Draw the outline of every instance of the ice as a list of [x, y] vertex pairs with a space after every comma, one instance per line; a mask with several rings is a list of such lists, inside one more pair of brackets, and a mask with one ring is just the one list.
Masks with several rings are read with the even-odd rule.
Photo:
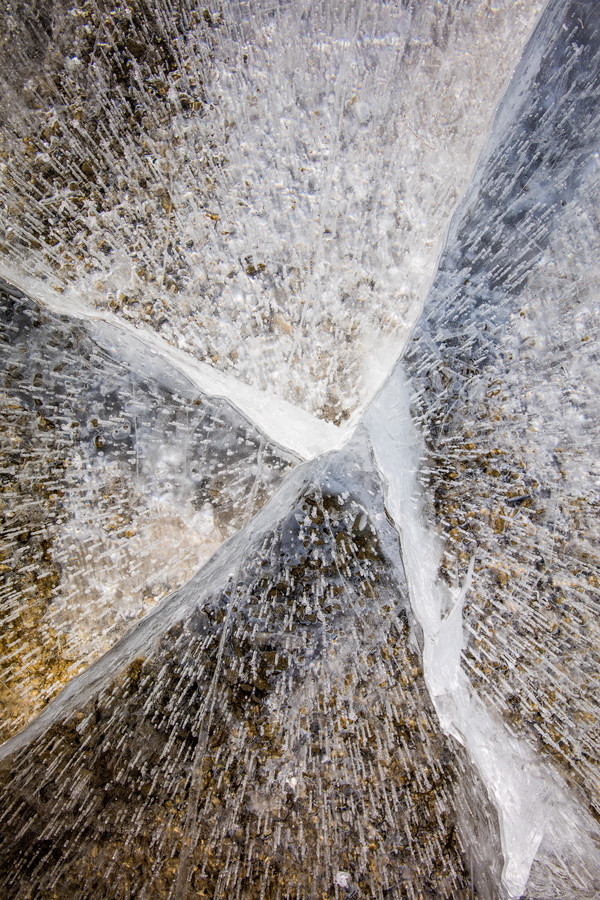
[[0, 129], [2, 408], [2, 577], [0, 649], [0, 892], [9, 897], [401, 898], [591, 900], [600, 895], [598, 447], [598, 203], [600, 199], [600, 23], [593, 7], [569, 0], [440, 3], [234, 2], [204, 11], [184, 2], [18, 4], [4, 6], [0, 66], [6, 113]]
[[205, 396], [174, 367], [143, 352], [122, 333], [117, 342], [109, 329], [92, 322], [85, 325], [46, 312], [19, 292], [0, 284], [1, 397], [0, 444], [3, 461], [1, 507], [2, 586], [0, 595], [1, 645], [2, 738], [24, 725], [67, 681], [111, 646], [154, 604], [189, 579], [220, 543], [251, 519], [299, 457], [268, 440], [232, 404]]
[[494, 835], [494, 811], [459, 745], [440, 731], [425, 687], [395, 529], [384, 512], [381, 487], [363, 435], [346, 450], [298, 468], [260, 514], [218, 552], [200, 574], [147, 617], [122, 643], [64, 692], [23, 735], [4, 745], [3, 789], [10, 794], [2, 815], [1, 884], [10, 895], [81, 892], [85, 896], [192, 896], [236, 897], [373, 896], [471, 896], [472, 881], [458, 813], [468, 796], [477, 805], [467, 818], [485, 820]]
[[[390, 472], [390, 506], [402, 531], [405, 566], [415, 569], [411, 601], [425, 632], [424, 669], [442, 724], [461, 735], [499, 807], [505, 856], [504, 884], [510, 895], [592, 897], [598, 893], [598, 730], [597, 491], [594, 469], [597, 434], [596, 265], [599, 116], [592, 98], [599, 87], [600, 37], [595, 16], [582, 15], [579, 6], [550, 4], [500, 107], [476, 177], [453, 221], [436, 279], [398, 370], [367, 417], [383, 470]], [[464, 605], [464, 630], [455, 628], [458, 597]], [[526, 889], [529, 869], [540, 847], [531, 892]], [[486, 703], [473, 710], [473, 689]], [[551, 866], [543, 857], [553, 843]], [[417, 511], [417, 526], [407, 524]], [[410, 434], [414, 422], [421, 437]]]
[[0, 263], [24, 287], [27, 274], [89, 306], [112, 310], [118, 318], [149, 325], [174, 345], [239, 379], [340, 425], [364, 406], [389, 371], [415, 317], [435, 269], [450, 215], [466, 186], [496, 104], [542, 5], [541, 0], [455, 3], [340, 3], [327, 0], [307, 3], [229, 2], [206, 13], [187, 1], [115, 4], [92, 0], [71, 9], [67, 3], [42, 4], [38, 24], [13, 0], [5, 9], [0, 65], [6, 101], [0, 148], [0, 199], [10, 226], [0, 240]]

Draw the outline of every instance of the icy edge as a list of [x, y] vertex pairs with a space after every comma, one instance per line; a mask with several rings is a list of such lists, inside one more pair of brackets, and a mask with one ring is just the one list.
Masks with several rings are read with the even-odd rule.
[[86, 323], [104, 323], [114, 331], [114, 344], [118, 346], [119, 338], [137, 344], [141, 350], [154, 354], [169, 363], [188, 379], [197, 389], [209, 397], [225, 399], [232, 404], [269, 439], [306, 460], [343, 446], [354, 425], [342, 428], [318, 418], [286, 401], [252, 387], [227, 374], [220, 372], [208, 364], [194, 359], [188, 353], [173, 346], [146, 326], [134, 326], [117, 318], [113, 314], [88, 307], [75, 296], [69, 293], [61, 294], [25, 276], [16, 280], [14, 272], [7, 270], [0, 262], [0, 275], [7, 283], [55, 313], [72, 317]]
[[417, 476], [423, 444], [410, 416], [409, 393], [402, 368], [398, 366], [395, 372], [373, 402], [363, 421], [369, 435], [376, 463], [385, 485], [386, 505], [399, 533], [412, 610], [423, 631], [423, 665], [425, 680], [442, 727], [464, 745], [498, 811], [504, 859], [502, 886], [510, 900], [517, 900], [525, 891], [533, 862], [542, 844], [557, 854], [564, 848], [566, 857], [577, 840], [579, 855], [598, 858], [596, 827], [587, 814], [579, 809], [560, 779], [537, 759], [532, 749], [523, 741], [516, 739], [490, 713], [476, 693], [460, 664], [464, 641], [462, 609], [469, 586], [469, 575], [461, 590], [453, 592], [437, 578], [441, 552], [441, 539], [425, 522], [422, 496]]

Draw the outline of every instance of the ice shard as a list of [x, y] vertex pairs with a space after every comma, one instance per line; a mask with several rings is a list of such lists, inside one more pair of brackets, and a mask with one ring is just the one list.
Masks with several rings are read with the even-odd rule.
[[30, 9], [15, 1], [6, 6], [0, 60], [5, 120], [0, 131], [0, 199], [8, 227], [0, 239], [0, 259], [7, 277], [32, 278], [34, 293], [40, 282], [93, 308], [109, 309], [121, 320], [146, 324], [193, 356], [332, 422], [341, 423], [364, 407], [393, 364], [432, 278], [450, 216], [469, 179], [495, 106], [542, 6], [541, 0], [486, 2], [340, 2], [329, 0], [305, 3], [229, 2], [205, 11], [188, 0], [118, 3], [90, 0], [75, 8], [64, 2], [39, 3], [37, 23]]
[[[380, 462], [387, 471], [398, 521], [415, 514], [427, 522], [426, 542], [417, 548], [414, 533], [404, 539], [414, 573], [413, 601], [430, 638], [429, 679], [446, 726], [462, 733], [481, 769], [488, 767], [490, 788], [507, 801], [504, 824], [505, 886], [521, 896], [532, 859], [540, 852], [527, 896], [594, 897], [598, 892], [599, 709], [598, 704], [598, 591], [597, 482], [598, 406], [595, 386], [598, 372], [596, 270], [600, 62], [600, 29], [594, 9], [552, 2], [544, 13], [496, 115], [494, 127], [471, 186], [452, 223], [435, 280], [403, 358], [368, 417], [373, 433], [379, 432]], [[504, 742], [497, 736], [499, 766], [480, 755], [472, 688], [512, 737]], [[557, 786], [551, 768], [567, 781], [574, 799], [553, 795]], [[546, 788], [529, 777], [538, 761], [548, 766]], [[398, 476], [397, 468], [412, 461], [419, 477]], [[580, 807], [582, 818], [572, 833], [574, 807]], [[563, 840], [556, 836], [557, 822], [565, 815]], [[518, 750], [513, 737], [523, 738], [530, 751]], [[518, 785], [511, 801], [511, 778], [519, 770]], [[417, 433], [409, 440], [405, 430], [414, 426]], [[537, 792], [541, 806], [528, 805]], [[422, 494], [418, 505], [410, 493]]]
[[149, 617], [41, 716], [26, 734], [5, 746], [1, 777], [4, 791], [0, 880], [10, 896], [205, 896], [216, 897], [403, 896], [473, 897], [467, 845], [460, 830], [469, 817], [499, 843], [495, 812], [459, 744], [441, 733], [424, 684], [415, 627], [406, 591], [397, 534], [384, 510], [381, 487], [363, 434], [347, 450], [300, 468], [256, 519], [216, 554], [204, 570]]

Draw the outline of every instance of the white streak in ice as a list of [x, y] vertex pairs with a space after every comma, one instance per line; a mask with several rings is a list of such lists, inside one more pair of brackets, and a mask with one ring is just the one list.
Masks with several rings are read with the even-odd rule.
[[114, 335], [113, 340], [116, 350], [121, 336], [123, 341], [130, 344], [134, 341], [143, 346], [149, 354], [154, 354], [170, 363], [206, 396], [222, 398], [230, 402], [248, 418], [267, 438], [307, 460], [342, 446], [348, 435], [348, 430], [317, 418], [301, 408], [219, 371], [207, 363], [196, 360], [186, 352], [172, 345], [148, 327], [141, 324], [134, 326], [108, 312], [89, 307], [71, 293], [62, 294], [25, 279], [16, 284], [13, 274], [0, 265], [0, 276], [29, 296], [56, 313], [72, 316], [86, 323], [104, 322], [110, 325]]
[[512, 736], [500, 721], [496, 720], [477, 695], [460, 665], [464, 639], [462, 621], [462, 609], [473, 569], [473, 561], [463, 589], [454, 596], [438, 576], [442, 548], [440, 539], [432, 528], [426, 526], [421, 489], [417, 477], [423, 443], [411, 420], [408, 389], [401, 368], [397, 365], [396, 371], [372, 403], [363, 421], [369, 433], [377, 465], [386, 483], [386, 505], [399, 531], [412, 609], [423, 631], [423, 663], [425, 679], [443, 729], [462, 743], [480, 774], [498, 811], [504, 856], [503, 885], [510, 898], [519, 898], [526, 888], [532, 864], [543, 841], [545, 851], [568, 857], [575, 841], [579, 843], [579, 855], [589, 860], [598, 856], [591, 836], [596, 830], [588, 815], [578, 807], [556, 775], [538, 761], [533, 750], [524, 742]]

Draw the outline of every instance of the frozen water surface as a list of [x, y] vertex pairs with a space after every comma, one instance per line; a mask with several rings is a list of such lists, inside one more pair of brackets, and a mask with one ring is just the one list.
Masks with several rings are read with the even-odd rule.
[[204, 396], [179, 371], [161, 361], [92, 322], [87, 327], [44, 311], [17, 291], [1, 286], [2, 395], [0, 440], [2, 451], [2, 656], [0, 681], [3, 701], [2, 737], [22, 725], [71, 677], [110, 646], [157, 601], [185, 582], [224, 539], [251, 519], [298, 457], [270, 442], [229, 403]]
[[[393, 435], [390, 410], [409, 419], [408, 405], [422, 440], [413, 439], [412, 454], [420, 457], [417, 480], [393, 483], [398, 518], [415, 504], [408, 491], [424, 491], [418, 512], [437, 532], [428, 554], [432, 571], [415, 573], [420, 615], [431, 640], [430, 682], [449, 726], [478, 741], [464, 707], [472, 687], [513, 737], [519, 737], [539, 761], [566, 780], [587, 824], [557, 849], [552, 831], [568, 805], [565, 799], [535, 813], [530, 834], [532, 859], [536, 841], [542, 843], [527, 896], [594, 896], [598, 893], [596, 820], [598, 816], [598, 566], [596, 449], [597, 445], [597, 322], [596, 271], [599, 112], [596, 102], [600, 72], [600, 37], [596, 16], [575, 6], [551, 3], [503, 101], [474, 180], [453, 221], [432, 289], [395, 375], [377, 401], [373, 429], [386, 423], [381, 452], [389, 469]], [[504, 848], [528, 841], [527, 829], [511, 821], [520, 806], [504, 809]], [[490, 784], [498, 796], [510, 786], [510, 772], [490, 769]], [[507, 887], [524, 889], [508, 856], [504, 879]], [[414, 567], [423, 566], [426, 556], [407, 536]], [[457, 601], [463, 606], [463, 633], [452, 625]], [[536, 794], [529, 777], [514, 792]], [[456, 640], [455, 655], [448, 660], [447, 644]]]
[[538, 0], [464, 3], [407, 2], [226, 3], [207, 11], [185, 0], [109, 4], [94, 0], [74, 6], [63, 2], [37, 4], [37, 20], [18, 3], [8, 4], [2, 46], [6, 117], [0, 145], [0, 162], [4, 167], [0, 198], [10, 224], [0, 241], [0, 260], [12, 275], [31, 276], [89, 306], [111, 309], [120, 319], [147, 324], [190, 354], [335, 423], [343, 422], [366, 402], [392, 365], [432, 277], [450, 215], [474, 165], [495, 106], [542, 4]]
[[[174, 595], [101, 662], [76, 694], [47, 710], [45, 728], [10, 756], [1, 775], [12, 796], [3, 818], [12, 833], [4, 842], [0, 868], [6, 889], [13, 894], [108, 896], [190, 896], [241, 897], [332, 896], [353, 890], [369, 896], [402, 895], [471, 896], [467, 844], [460, 831], [472, 819], [498, 845], [496, 817], [474, 770], [466, 764], [463, 748], [441, 732], [424, 683], [396, 533], [383, 508], [382, 489], [363, 440], [344, 451], [300, 469], [255, 520], [215, 557], [203, 573]], [[41, 801], [33, 809], [24, 798], [33, 792]]]
[[208, 10], [188, 2], [70, 3], [5, 4], [0, 59], [5, 114], [0, 130], [1, 515], [0, 676], [0, 886], [6, 897], [408, 898], [591, 900], [600, 895], [599, 543], [598, 204], [600, 200], [600, 22], [593, 4], [574, 2], [229, 3]]

